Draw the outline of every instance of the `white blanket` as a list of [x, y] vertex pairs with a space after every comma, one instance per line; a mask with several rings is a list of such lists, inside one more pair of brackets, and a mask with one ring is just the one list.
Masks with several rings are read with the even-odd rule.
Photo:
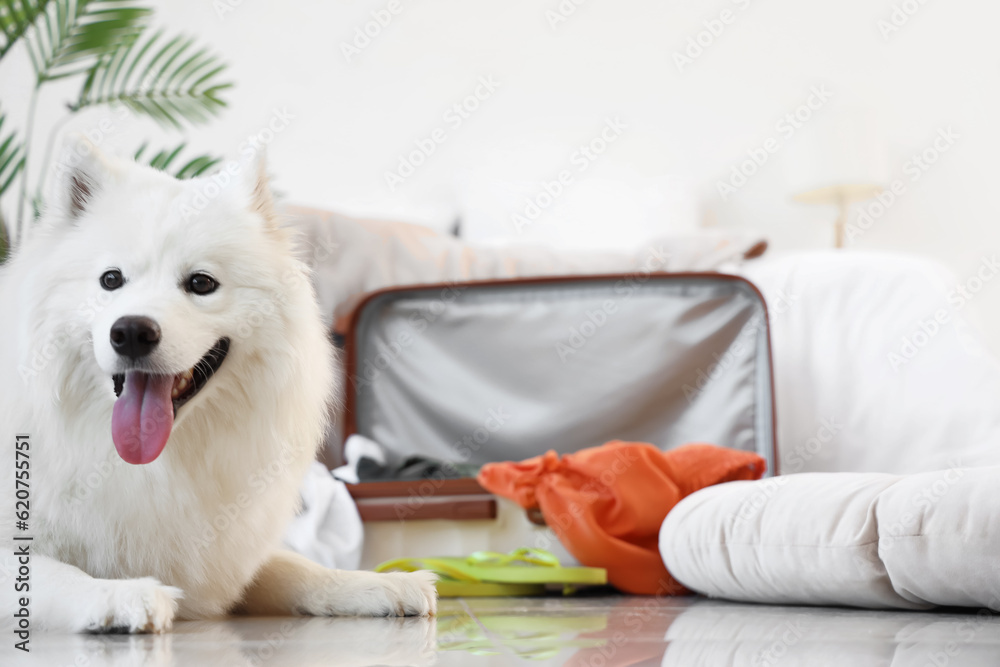
[[768, 303], [774, 365], [780, 473], [826, 471], [907, 473], [965, 466], [1000, 464], [1000, 363], [981, 345], [982, 335], [972, 313], [973, 293], [965, 300], [957, 288], [967, 282], [935, 262], [912, 256], [876, 252], [831, 251], [794, 254], [781, 258], [764, 258], [747, 264], [743, 273], [762, 290]]

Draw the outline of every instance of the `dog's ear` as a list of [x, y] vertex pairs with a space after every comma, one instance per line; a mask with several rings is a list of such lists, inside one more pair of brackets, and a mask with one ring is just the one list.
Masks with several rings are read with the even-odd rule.
[[249, 175], [250, 206], [251, 210], [261, 215], [269, 226], [276, 226], [276, 218], [273, 197], [270, 187], [266, 156], [262, 151], [255, 161]]
[[56, 172], [59, 183], [59, 198], [67, 217], [72, 220], [79, 218], [90, 204], [95, 196], [108, 182], [113, 168], [107, 159], [94, 144], [81, 135], [71, 135], [67, 140], [62, 156], [56, 167]]

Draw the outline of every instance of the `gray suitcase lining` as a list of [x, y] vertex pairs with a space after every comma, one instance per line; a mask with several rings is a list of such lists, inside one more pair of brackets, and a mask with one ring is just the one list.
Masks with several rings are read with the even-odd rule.
[[394, 464], [413, 454], [449, 461], [475, 463], [524, 459], [552, 449], [563, 454], [614, 440], [645, 441], [667, 450], [689, 442], [703, 442], [757, 452], [767, 460], [769, 476], [775, 472], [774, 410], [766, 307], [757, 289], [740, 277], [718, 274], [640, 274], [629, 276], [584, 277], [453, 284], [394, 289], [371, 295], [359, 308], [349, 340], [348, 428], [382, 444]]

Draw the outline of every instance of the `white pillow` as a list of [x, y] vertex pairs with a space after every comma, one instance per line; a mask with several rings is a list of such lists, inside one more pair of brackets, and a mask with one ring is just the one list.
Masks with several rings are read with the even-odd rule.
[[937, 605], [1000, 608], [1000, 496], [995, 491], [1000, 467], [953, 469], [903, 476], [867, 473], [811, 473], [750, 482], [733, 482], [703, 489], [682, 500], [668, 515], [660, 532], [660, 548], [667, 570], [685, 586], [703, 594], [743, 601], [794, 604], [843, 605], [877, 608], [923, 608]]
[[895, 476], [879, 474], [824, 474], [816, 473], [774, 478], [755, 482], [735, 482], [709, 487], [687, 497], [668, 514], [660, 532], [660, 548], [667, 568], [674, 577], [688, 588], [707, 595], [743, 601], [794, 604], [837, 604], [870, 607], [919, 607], [896, 593], [878, 556], [878, 527], [872, 517], [876, 497], [899, 479]]

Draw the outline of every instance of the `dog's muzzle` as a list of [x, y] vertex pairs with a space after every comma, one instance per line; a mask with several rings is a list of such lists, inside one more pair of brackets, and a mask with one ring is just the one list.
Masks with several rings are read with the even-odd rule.
[[[150, 373], [142, 370], [132, 370], [113, 376], [114, 389], [117, 397], [112, 414], [112, 436], [116, 449], [124, 461], [134, 464], [151, 463], [160, 455], [168, 440], [177, 411], [201, 391], [221, 366], [229, 351], [230, 339], [221, 337], [193, 367], [174, 375]], [[159, 343], [159, 327], [150, 318], [120, 318], [112, 329], [112, 345], [115, 346], [116, 328], [122, 355], [136, 360], [148, 355]]]

